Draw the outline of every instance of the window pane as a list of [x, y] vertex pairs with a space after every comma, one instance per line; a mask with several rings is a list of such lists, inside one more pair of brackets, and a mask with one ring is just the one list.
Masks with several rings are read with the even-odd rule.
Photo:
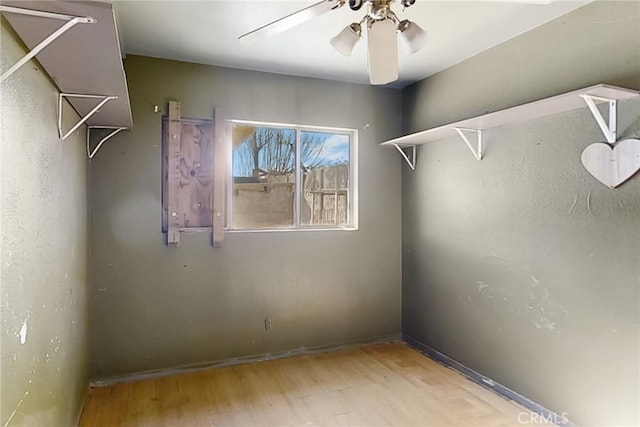
[[302, 131], [301, 136], [301, 162], [303, 186], [302, 191], [303, 200], [301, 202], [301, 225], [324, 225], [345, 226], [350, 224], [349, 209], [350, 200], [349, 185], [350, 135]]
[[233, 181], [232, 204], [232, 229], [280, 228], [294, 226], [295, 168], [295, 155], [296, 131], [292, 129], [238, 125], [233, 125], [233, 154], [232, 163]]

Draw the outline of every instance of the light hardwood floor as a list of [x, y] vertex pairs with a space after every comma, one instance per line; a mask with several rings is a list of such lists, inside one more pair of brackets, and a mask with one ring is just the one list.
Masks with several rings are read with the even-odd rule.
[[521, 426], [520, 421], [530, 420], [527, 410], [485, 389], [401, 343], [390, 343], [361, 346], [337, 351], [223, 368], [213, 369], [92, 389], [81, 420], [81, 426], [294, 426], [310, 425], [339, 426], [373, 426], [384, 425], [407, 426]]

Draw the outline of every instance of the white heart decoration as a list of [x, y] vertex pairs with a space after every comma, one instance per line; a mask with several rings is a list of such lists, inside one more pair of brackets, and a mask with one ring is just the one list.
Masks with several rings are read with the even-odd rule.
[[583, 165], [588, 172], [601, 182], [611, 188], [615, 188], [630, 178], [640, 170], [640, 140], [634, 139], [629, 139], [618, 142], [612, 149], [611, 145], [603, 143], [595, 143], [586, 147], [581, 156]]

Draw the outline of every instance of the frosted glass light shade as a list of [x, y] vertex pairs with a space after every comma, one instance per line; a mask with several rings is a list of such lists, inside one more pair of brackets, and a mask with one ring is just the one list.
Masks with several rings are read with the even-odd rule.
[[369, 65], [370, 83], [374, 85], [384, 85], [392, 82], [398, 80], [398, 54], [396, 30], [396, 26], [393, 21], [386, 19], [372, 23], [368, 30], [368, 59]]
[[333, 46], [337, 51], [346, 56], [350, 56], [355, 45], [358, 41], [361, 35], [361, 26], [357, 23], [353, 23], [342, 30], [337, 36], [333, 37], [330, 41]]
[[408, 53], [411, 54], [416, 52], [425, 46], [426, 42], [426, 32], [420, 28], [417, 24], [407, 20], [403, 20], [398, 25], [399, 36]]

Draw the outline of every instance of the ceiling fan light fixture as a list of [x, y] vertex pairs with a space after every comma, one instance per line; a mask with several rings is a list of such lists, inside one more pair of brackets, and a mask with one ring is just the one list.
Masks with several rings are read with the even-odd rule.
[[356, 43], [357, 43], [360, 38], [362, 34], [362, 29], [360, 23], [353, 23], [343, 29], [337, 36], [333, 37], [330, 41], [334, 48], [340, 53], [345, 56], [350, 56]]
[[401, 20], [398, 25], [397, 30], [404, 46], [409, 54], [413, 54], [425, 46], [426, 42], [426, 32], [416, 24], [408, 20]]

